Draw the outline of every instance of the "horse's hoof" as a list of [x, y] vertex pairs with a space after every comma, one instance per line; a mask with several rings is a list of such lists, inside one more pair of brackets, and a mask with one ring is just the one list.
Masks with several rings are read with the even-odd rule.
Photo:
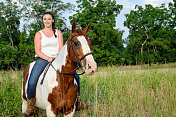
[[24, 113], [23, 112], [22, 117], [29, 117], [34, 115], [34, 112], [33, 112], [31, 113], [30, 114], [30, 115]]
[[29, 117], [29, 116], [23, 113], [22, 116], [23, 117]]

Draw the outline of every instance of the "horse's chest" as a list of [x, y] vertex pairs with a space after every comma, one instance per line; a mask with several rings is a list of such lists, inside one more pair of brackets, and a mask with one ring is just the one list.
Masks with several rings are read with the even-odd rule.
[[[56, 115], [58, 112], [62, 112], [60, 111], [67, 109], [65, 110], [70, 110], [73, 106], [75, 103], [77, 95], [78, 88], [76, 84], [71, 84], [66, 90], [65, 87], [60, 87], [62, 86], [55, 87], [53, 88], [52, 93], [51, 92], [48, 96], [48, 100], [51, 105], [52, 109]], [[65, 89], [62, 89], [63, 88]]]

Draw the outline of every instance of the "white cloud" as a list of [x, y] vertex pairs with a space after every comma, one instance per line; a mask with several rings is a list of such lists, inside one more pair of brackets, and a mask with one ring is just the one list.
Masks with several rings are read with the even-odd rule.
[[135, 6], [132, 2], [129, 1], [131, 0], [124, 0], [122, 1], [116, 0], [117, 4], [123, 5], [123, 9], [126, 11], [133, 9]]
[[173, 0], [145, 0], [144, 4], [145, 3], [146, 4], [150, 4], [155, 7], [157, 7], [164, 3], [167, 4], [170, 2], [173, 2]]

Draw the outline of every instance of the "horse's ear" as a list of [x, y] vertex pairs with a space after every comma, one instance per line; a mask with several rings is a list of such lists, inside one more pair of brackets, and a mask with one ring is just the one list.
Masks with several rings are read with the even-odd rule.
[[75, 32], [76, 26], [75, 20], [74, 22], [73, 20], [72, 27], [72, 33]]
[[83, 31], [84, 35], [85, 33], [86, 35], [89, 30], [91, 26], [91, 22]]

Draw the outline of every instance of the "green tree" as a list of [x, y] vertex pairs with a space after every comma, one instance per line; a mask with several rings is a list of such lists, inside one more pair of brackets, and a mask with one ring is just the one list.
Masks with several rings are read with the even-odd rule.
[[[34, 60], [34, 54], [35, 56], [34, 47], [34, 39], [35, 33], [41, 29], [42, 29], [43, 25], [41, 17], [44, 12], [49, 11], [50, 11], [55, 15], [56, 19], [56, 27], [64, 32], [65, 26], [66, 28], [65, 22], [65, 18], [61, 15], [67, 10], [71, 10], [74, 6], [69, 3], [64, 3], [60, 0], [54, 0], [56, 1], [48, 0], [44, 0], [40, 1], [36, 0], [18, 0], [18, 4], [12, 0], [7, 0], [5, 1], [0, 3], [0, 50], [0, 65], [0, 69], [19, 68], [19, 69], [24, 67], [28, 64]], [[24, 24], [25, 22], [25, 25], [21, 33], [19, 29], [20, 23], [20, 19]]]
[[25, 26], [25, 24], [23, 30], [21, 33], [19, 38], [20, 42], [18, 46], [19, 47], [18, 58], [19, 56], [18, 64], [20, 68], [24, 68], [26, 66], [32, 61], [34, 60], [34, 55], [35, 51], [34, 50], [34, 46], [32, 42], [32, 45], [30, 45], [27, 38], [27, 34]]
[[104, 65], [119, 64], [121, 61], [121, 51], [123, 50], [123, 46], [122, 37], [123, 31], [121, 31], [117, 29], [115, 29], [116, 24], [116, 20], [115, 19], [122, 9], [122, 5], [118, 5], [115, 0], [111, 1], [112, 0], [95, 0], [97, 1], [91, 0], [77, 0], [78, 5], [78, 9], [74, 15], [69, 17], [71, 20], [71, 22], [74, 21], [77, 23], [80, 28], [85, 28], [90, 22], [91, 24], [91, 29], [88, 34], [92, 42], [92, 48], [96, 62], [100, 65]]
[[34, 0], [19, 0], [20, 2], [23, 6], [23, 12], [24, 20], [28, 22], [29, 22], [29, 27], [28, 25], [29, 30], [35, 30], [34, 32], [38, 31], [39, 30], [43, 27], [42, 18], [42, 14], [46, 12], [47, 11], [49, 11], [53, 13], [55, 17], [56, 21], [56, 27], [61, 30], [63, 30], [66, 26], [65, 20], [66, 20], [64, 16], [63, 18], [63, 13], [68, 10], [71, 10], [75, 7], [70, 3], [63, 3], [63, 1], [61, 0], [40, 0], [42, 1]]
[[19, 29], [20, 21], [20, 12], [19, 10], [16, 2], [12, 2], [12, 0], [8, 0], [5, 2], [1, 2], [0, 5], [0, 26], [1, 42], [4, 41], [11, 45], [12, 47], [18, 43], [19, 42], [18, 38], [20, 33]]
[[170, 46], [171, 44], [169, 53], [166, 54], [166, 56], [170, 58], [171, 62], [175, 62], [176, 60], [176, 0], [173, 0], [173, 3], [169, 3], [169, 13], [171, 14], [171, 18], [169, 18], [169, 27], [168, 28], [170, 29], [168, 29], [171, 35], [168, 35], [168, 39], [170, 42]]
[[18, 48], [17, 46], [19, 42], [19, 37], [20, 33], [19, 29], [20, 21], [20, 11], [18, 8], [17, 3], [12, 1], [13, 0], [8, 0], [5, 2], [1, 2], [0, 5], [0, 41], [0, 67], [1, 65], [0, 69], [2, 69], [15, 68], [17, 65], [16, 61], [18, 56]]
[[171, 17], [171, 15], [168, 10], [165, 6], [165, 4], [163, 4], [159, 7], [154, 7], [151, 5], [146, 5], [144, 9], [142, 6], [140, 6], [136, 5], [135, 10], [132, 10], [130, 13], [125, 15], [127, 19], [124, 23], [124, 26], [128, 27], [130, 29], [130, 33], [128, 37], [127, 44], [128, 53], [132, 52], [133, 56], [131, 59], [133, 62], [132, 64], [160, 62], [168, 62], [169, 60], [166, 55], [170, 50], [170, 41], [168, 37], [168, 36], [173, 34], [170, 32], [169, 21]]

